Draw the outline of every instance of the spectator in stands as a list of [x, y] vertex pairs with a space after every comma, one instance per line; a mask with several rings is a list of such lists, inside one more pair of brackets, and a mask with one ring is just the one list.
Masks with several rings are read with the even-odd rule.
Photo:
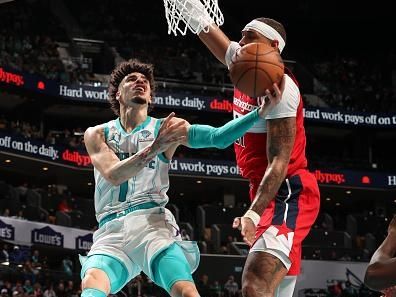
[[0, 255], [0, 261], [3, 262], [9, 262], [9, 259], [8, 244], [4, 243], [1, 250]]
[[6, 288], [2, 288], [4, 289], [1, 289], [1, 295], [0, 296], [3, 297], [9, 297], [8, 290]]
[[23, 287], [24, 292], [25, 292], [29, 295], [33, 293], [33, 289], [34, 291], [32, 284], [31, 286], [31, 282], [30, 279], [26, 279], [24, 284]]
[[15, 264], [22, 264], [26, 259], [25, 255], [24, 254], [16, 244], [10, 253], [10, 261], [11, 261]]
[[57, 296], [53, 288], [53, 284], [51, 283], [49, 287], [46, 287], [48, 288], [44, 291], [43, 296], [44, 297], [57, 297]]
[[233, 275], [230, 275], [228, 278], [227, 282], [224, 285], [225, 297], [234, 297], [238, 296], [239, 287], [237, 282], [235, 280]]
[[6, 217], [10, 217], [10, 210], [7, 208], [5, 208], [3, 212], [2, 216]]
[[27, 260], [26, 260], [23, 266], [22, 271], [23, 275], [25, 280], [30, 280], [30, 283], [35, 283], [36, 279], [36, 277], [39, 272], [37, 269], [33, 268], [31, 261], [29, 259]]
[[33, 293], [34, 297], [42, 297], [43, 295], [43, 293], [41, 285], [39, 282], [36, 282], [33, 287]]
[[368, 266], [366, 272], [364, 281], [367, 286], [373, 290], [382, 291], [389, 289], [387, 292], [389, 294], [391, 290], [389, 288], [396, 286], [396, 259], [395, 255], [396, 251], [396, 214], [392, 219], [388, 227], [388, 234], [382, 243], [374, 253]]
[[202, 274], [197, 283], [197, 287], [202, 296], [209, 296], [210, 294], [209, 276], [206, 274]]
[[62, 281], [60, 281], [57, 287], [55, 293], [56, 291], [56, 296], [59, 297], [68, 297], [65, 290], [64, 282]]
[[215, 280], [210, 286], [211, 295], [210, 293], [210, 295], [214, 297], [222, 297], [222, 289], [220, 284], [219, 281]]
[[65, 198], [63, 198], [59, 203], [57, 209], [58, 207], [58, 211], [67, 212], [65, 213], [72, 211], [72, 209], [68, 202], [69, 201]]
[[41, 259], [40, 254], [38, 250], [34, 250], [32, 255], [31, 258], [32, 266], [36, 268], [40, 268], [41, 266]]
[[66, 285], [65, 288], [66, 293], [69, 297], [75, 295], [74, 282], [72, 280], [68, 280]]
[[68, 255], [66, 258], [62, 260], [62, 268], [63, 270], [67, 275], [72, 276], [73, 272], [73, 263]]
[[12, 216], [12, 218], [21, 220], [25, 220], [23, 209], [19, 209], [16, 215], [14, 216]]

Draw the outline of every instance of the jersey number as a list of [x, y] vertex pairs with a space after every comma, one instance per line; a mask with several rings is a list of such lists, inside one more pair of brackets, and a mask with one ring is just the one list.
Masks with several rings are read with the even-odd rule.
[[[120, 183], [119, 196], [119, 201], [122, 202], [126, 201], [126, 197], [128, 190], [128, 181], [126, 181], [121, 184]], [[121, 161], [129, 157], [129, 153], [118, 153], [117, 155], [118, 157]]]

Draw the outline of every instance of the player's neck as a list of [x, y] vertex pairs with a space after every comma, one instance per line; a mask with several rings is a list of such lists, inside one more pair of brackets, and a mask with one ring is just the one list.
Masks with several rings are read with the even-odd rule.
[[128, 108], [120, 111], [120, 122], [122, 126], [127, 133], [129, 133], [147, 119], [147, 109], [145, 108], [134, 108], [130, 107]]

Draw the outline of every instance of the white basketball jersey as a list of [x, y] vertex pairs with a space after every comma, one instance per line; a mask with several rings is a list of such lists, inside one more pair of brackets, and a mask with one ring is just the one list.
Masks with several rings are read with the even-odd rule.
[[[104, 178], [98, 170], [94, 167], [95, 185], [95, 204], [96, 218], [99, 221], [108, 214], [121, 211], [129, 207], [148, 202], [154, 202], [163, 207], [168, 201], [168, 197], [166, 193], [169, 187], [169, 178], [168, 174], [169, 168], [169, 162], [162, 153], [155, 157], [135, 176], [118, 186], [114, 186]], [[128, 133], [122, 128], [119, 118], [103, 124], [105, 139], [108, 146], [113, 150], [120, 160], [126, 159], [134, 154], [150, 145], [154, 140], [158, 133], [161, 122], [161, 120], [148, 116], [146, 120], [140, 125], [135, 128], [132, 132]]]

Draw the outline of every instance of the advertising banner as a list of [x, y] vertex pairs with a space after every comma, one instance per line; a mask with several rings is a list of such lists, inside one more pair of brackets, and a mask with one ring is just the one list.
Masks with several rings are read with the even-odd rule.
[[[85, 150], [73, 150], [57, 145], [50, 145], [36, 140], [32, 140], [13, 135], [0, 132], [0, 151], [9, 152], [22, 156], [26, 156], [40, 160], [79, 169], [92, 170], [92, 164], [89, 156]], [[312, 172], [317, 179], [319, 184], [324, 185], [329, 185], [346, 186], [368, 188], [396, 188], [396, 173], [372, 172], [345, 170], [312, 169]], [[239, 169], [235, 162], [229, 161], [201, 159], [174, 158], [170, 163], [170, 174], [209, 177], [232, 178], [241, 178]]]
[[304, 108], [304, 116], [306, 120], [310, 121], [343, 125], [356, 126], [365, 126], [381, 128], [392, 128], [396, 127], [396, 114], [385, 114], [354, 112], [342, 111], [338, 110], [326, 109], [320, 108]]
[[[11, 85], [56, 97], [60, 97], [71, 100], [102, 103], [107, 103], [108, 92], [107, 87], [99, 86], [95, 87], [91, 86], [62, 84], [55, 81], [44, 79], [37, 75], [16, 71], [0, 65], [0, 83]], [[323, 108], [306, 107], [304, 110], [305, 119], [310, 122], [326, 123], [338, 125], [357, 126], [363, 126], [381, 128], [396, 128], [396, 114], [381, 114], [373, 113], [353, 112]], [[153, 105], [163, 108], [216, 112], [231, 113], [233, 107], [232, 98], [224, 98], [220, 96], [206, 96], [199, 94], [186, 94], [175, 92], [158, 91], [153, 99]]]
[[14, 243], [28, 246], [37, 244], [50, 246], [54, 247], [65, 248], [84, 251], [89, 250], [92, 245], [93, 240], [92, 239], [93, 233], [92, 231], [66, 227], [61, 226], [23, 220], [0, 216], [0, 239], [14, 242]]

